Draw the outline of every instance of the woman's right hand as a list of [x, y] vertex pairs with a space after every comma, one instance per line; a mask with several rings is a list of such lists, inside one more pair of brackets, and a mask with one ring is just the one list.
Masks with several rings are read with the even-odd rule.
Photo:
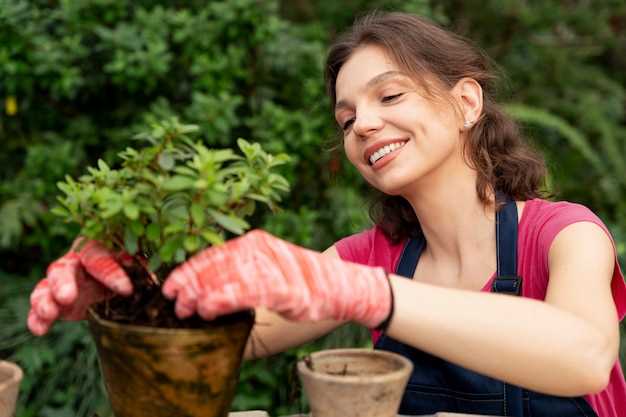
[[69, 320], [80, 320], [85, 318], [88, 307], [92, 304], [110, 297], [115, 294], [128, 295], [132, 294], [132, 285], [130, 280], [120, 264], [125, 262], [124, 255], [117, 256], [96, 241], [91, 240], [81, 245], [83, 238], [78, 238], [68, 253], [50, 264], [47, 270], [46, 278], [42, 279], [36, 286], [30, 296], [31, 308], [28, 315], [27, 323], [28, 327], [33, 334], [39, 336], [44, 335], [58, 318]]

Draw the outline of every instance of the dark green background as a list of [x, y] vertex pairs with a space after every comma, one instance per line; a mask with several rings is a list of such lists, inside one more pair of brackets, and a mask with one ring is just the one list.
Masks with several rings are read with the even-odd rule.
[[[55, 184], [67, 173], [76, 175], [102, 155], [109, 161], [131, 141], [131, 136], [152, 119], [177, 115], [185, 122], [200, 125], [205, 143], [217, 147], [233, 146], [238, 137], [260, 142], [268, 151], [291, 153], [295, 162], [284, 170], [294, 189], [284, 202], [285, 210], [278, 215], [259, 214], [256, 224], [292, 241], [311, 248], [324, 249], [337, 239], [367, 226], [367, 187], [336, 148], [336, 132], [323, 87], [322, 73], [325, 50], [330, 40], [359, 14], [374, 8], [420, 13], [476, 41], [501, 67], [505, 76], [499, 97], [512, 115], [521, 122], [533, 143], [545, 153], [550, 167], [549, 188], [557, 198], [585, 203], [600, 215], [613, 232], [622, 261], [626, 253], [626, 7], [622, 1], [551, 1], [547, 0], [433, 1], [240, 0], [218, 1], [79, 0], [47, 1], [0, 0], [0, 149], [0, 357], [17, 361], [26, 371], [17, 416], [64, 417], [110, 415], [99, 378], [94, 349], [83, 324], [61, 323], [46, 338], [32, 338], [25, 329], [29, 290], [44, 273], [46, 265], [64, 252], [77, 231], [59, 222], [48, 212], [57, 192]], [[276, 415], [297, 411], [303, 406], [292, 369], [296, 357], [323, 346], [347, 346], [368, 343], [364, 330], [348, 326], [321, 341], [266, 360], [250, 362], [244, 365], [235, 409], [264, 408]]]

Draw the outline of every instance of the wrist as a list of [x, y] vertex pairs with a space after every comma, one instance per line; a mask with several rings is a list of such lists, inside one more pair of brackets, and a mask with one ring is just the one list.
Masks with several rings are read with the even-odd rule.
[[386, 275], [386, 280], [388, 288], [389, 297], [389, 301], [388, 303], [389, 307], [387, 315], [384, 319], [379, 325], [375, 327], [375, 330], [385, 333], [394, 315], [395, 309], [395, 300], [392, 285], [388, 275]]

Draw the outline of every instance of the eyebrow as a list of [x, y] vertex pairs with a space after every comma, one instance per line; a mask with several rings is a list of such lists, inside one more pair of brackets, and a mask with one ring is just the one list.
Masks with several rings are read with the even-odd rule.
[[[366, 89], [372, 88], [374, 86], [382, 83], [386, 81], [391, 78], [399, 76], [405, 76], [407, 75], [403, 72], [395, 70], [390, 70], [375, 76], [368, 81], [365, 86]], [[350, 106], [346, 100], [339, 100], [335, 105], [335, 109], [344, 108]]]

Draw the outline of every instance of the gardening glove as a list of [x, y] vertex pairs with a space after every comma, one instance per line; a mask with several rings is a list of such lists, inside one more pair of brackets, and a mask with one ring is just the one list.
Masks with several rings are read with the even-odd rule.
[[116, 255], [110, 252], [98, 242], [91, 240], [81, 246], [82, 238], [78, 238], [67, 254], [50, 264], [47, 270], [46, 277], [37, 284], [30, 296], [31, 308], [28, 315], [27, 324], [32, 333], [39, 336], [45, 334], [56, 319], [77, 320], [84, 319], [88, 308], [91, 304], [111, 297], [115, 294], [128, 295], [132, 294], [132, 284], [120, 264], [128, 263], [131, 256], [121, 253]]
[[176, 298], [176, 313], [181, 319], [190, 316], [196, 312], [205, 319], [211, 320], [220, 315], [251, 308], [262, 307], [272, 310], [291, 320], [352, 320], [369, 327], [375, 327], [386, 321], [391, 314], [393, 301], [389, 282], [383, 269], [350, 263], [337, 258], [328, 258], [317, 252], [288, 243], [260, 230], [255, 230], [222, 245], [209, 248], [194, 256], [173, 271], [164, 284], [163, 293], [168, 298]]

